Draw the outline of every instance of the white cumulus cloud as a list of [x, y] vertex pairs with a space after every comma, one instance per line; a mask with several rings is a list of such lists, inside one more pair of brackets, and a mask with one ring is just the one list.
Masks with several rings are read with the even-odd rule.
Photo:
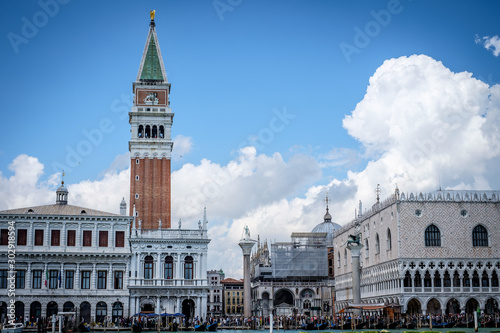
[[491, 50], [494, 56], [498, 57], [500, 53], [500, 40], [499, 36], [496, 35], [492, 37], [488, 36], [483, 37], [481, 38], [477, 35], [476, 34], [475, 40], [476, 44], [479, 44], [484, 46], [486, 50]]
[[[495, 172], [500, 168], [500, 85], [491, 86], [475, 78], [468, 72], [454, 73], [438, 61], [422, 54], [386, 60], [371, 77], [364, 97], [344, 119], [343, 126], [363, 147], [363, 151], [353, 151], [339, 146], [317, 158], [296, 153], [286, 161], [279, 152], [271, 155], [258, 154], [256, 148], [251, 146], [243, 148], [233, 160], [224, 166], [204, 158], [197, 164], [186, 164], [172, 173], [172, 222], [174, 226], [180, 217], [183, 221], [182, 228], [197, 228], [197, 221], [203, 217], [203, 206], [207, 207], [209, 236], [212, 240], [209, 246], [208, 269], [223, 269], [228, 277], [242, 278], [242, 262], [241, 251], [237, 244], [241, 237], [245, 225], [249, 225], [253, 239], [287, 241], [293, 231], [309, 231], [322, 220], [325, 212], [325, 195], [329, 193], [331, 214], [335, 223], [344, 224], [352, 220], [360, 199], [369, 208], [375, 201], [375, 187], [380, 184], [384, 198], [393, 192], [396, 182], [402, 191], [432, 191], [440, 187], [455, 189], [479, 189], [500, 188], [500, 182]], [[19, 155], [9, 166], [13, 176], [7, 177], [0, 173], [0, 209], [23, 207], [55, 202], [55, 190], [58, 186], [59, 174], [49, 176], [49, 181], [40, 181], [45, 167], [34, 157]], [[130, 174], [128, 153], [117, 157], [98, 179], [68, 185], [71, 204], [117, 213], [122, 196], [128, 203]], [[317, 184], [323, 173], [333, 168], [359, 165], [358, 160], [368, 158], [366, 167], [360, 171], [347, 171], [344, 179], [334, 179], [325, 184]], [[176, 137], [177, 154], [188, 153], [193, 145], [189, 137]]]

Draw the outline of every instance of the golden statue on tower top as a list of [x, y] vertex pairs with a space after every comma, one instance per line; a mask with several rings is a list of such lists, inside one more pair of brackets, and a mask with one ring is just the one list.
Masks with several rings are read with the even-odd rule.
[[150, 13], [151, 22], [152, 21], [154, 21], [155, 15], [155, 10], [151, 10]]

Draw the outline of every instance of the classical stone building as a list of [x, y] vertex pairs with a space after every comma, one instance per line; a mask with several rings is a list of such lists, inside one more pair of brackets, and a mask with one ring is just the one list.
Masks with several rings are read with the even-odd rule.
[[[103, 322], [107, 316], [107, 321], [129, 315], [129, 303], [128, 276], [131, 257], [129, 243], [131, 217], [114, 214], [68, 204], [68, 191], [62, 184], [57, 191], [55, 204], [0, 211], [0, 227], [2, 235], [0, 246], [0, 290], [6, 291], [8, 267], [6, 235], [8, 231], [9, 222], [14, 222], [16, 238], [15, 243], [15, 269], [16, 273], [15, 290], [15, 318], [27, 318], [31, 321], [40, 316], [45, 317], [61, 311], [77, 311], [79, 317], [88, 322]], [[2, 292], [0, 310], [1, 315], [6, 314], [7, 292]]]
[[180, 220], [177, 229], [171, 228], [170, 222], [171, 212], [170, 199], [171, 193], [170, 166], [173, 143], [171, 139], [171, 128], [174, 115], [170, 107], [169, 97], [171, 84], [167, 80], [153, 17], [149, 26], [149, 30], [136, 81], [133, 84], [134, 100], [129, 116], [131, 128], [131, 138], [129, 144], [131, 160], [130, 198], [132, 204], [130, 213], [134, 216], [130, 239], [132, 275], [129, 282], [131, 312], [150, 311], [157, 313], [183, 313], [188, 317], [206, 317], [207, 301], [207, 256], [208, 246], [206, 210], [203, 222], [199, 221], [197, 229], [183, 229]]
[[220, 317], [224, 314], [223, 301], [223, 286], [221, 282], [225, 277], [225, 275], [221, 268], [221, 270], [211, 270], [207, 272], [208, 289], [207, 300], [207, 316], [214, 318]]
[[244, 313], [244, 280], [242, 279], [239, 280], [231, 278], [227, 278], [221, 281], [221, 283], [223, 286], [223, 302], [224, 314], [227, 316], [232, 316], [243, 317]]
[[335, 232], [340, 226], [333, 222], [327, 206], [327, 211], [324, 217], [324, 221], [316, 226], [311, 232], [292, 233], [290, 242], [276, 242], [272, 244], [270, 252], [266, 241], [262, 245], [259, 240], [257, 248], [251, 260], [252, 270], [251, 274], [252, 280], [252, 313], [257, 316], [268, 316], [272, 309], [278, 315], [302, 314], [307, 315], [324, 315], [331, 314], [333, 302], [332, 294], [333, 288], [333, 281], [329, 276], [328, 253], [331, 249]]
[[[203, 218], [188, 229], [183, 229], [180, 220], [176, 228], [171, 228], [171, 194], [170, 167], [172, 146], [171, 131], [173, 116], [169, 101], [170, 85], [167, 80], [155, 27], [154, 16], [152, 18], [137, 78], [133, 84], [134, 100], [129, 116], [131, 135], [129, 146], [131, 159], [130, 198], [130, 216], [125, 216], [127, 208], [124, 199], [120, 205], [120, 215], [68, 205], [68, 190], [62, 185], [57, 191], [57, 204], [0, 211], [0, 225], [2, 239], [0, 253], [0, 290], [7, 288], [7, 250], [9, 222], [14, 223], [17, 234], [16, 261], [16, 315], [32, 318], [49, 316], [62, 310], [76, 309], [80, 320], [98, 322], [131, 316], [139, 312], [160, 313], [182, 313], [189, 318], [198, 317], [207, 318], [207, 258], [208, 244], [206, 211]], [[8, 299], [3, 294], [0, 298], [0, 314], [5, 313]]]
[[346, 247], [349, 235], [354, 235], [357, 222], [362, 233], [361, 268], [361, 303], [380, 303], [400, 305], [402, 312], [430, 314], [467, 312], [471, 313], [479, 306], [485, 313], [491, 313], [498, 309], [500, 298], [498, 275], [500, 271], [500, 191], [454, 191], [440, 190], [430, 193], [400, 193], [397, 188], [394, 194], [383, 202], [378, 202], [353, 221], [337, 231], [334, 239], [336, 310], [344, 309], [352, 300], [352, 278], [351, 253]]

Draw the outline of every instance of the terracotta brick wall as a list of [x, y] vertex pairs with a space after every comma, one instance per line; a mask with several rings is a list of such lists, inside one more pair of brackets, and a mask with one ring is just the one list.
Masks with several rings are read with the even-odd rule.
[[[158, 229], [159, 225], [157, 221], [162, 220], [162, 228], [170, 228], [171, 224], [171, 160], [164, 158], [162, 159], [154, 158], [139, 159], [139, 164], [136, 163], [136, 159], [131, 159], [130, 201], [130, 214], [133, 215], [133, 208], [135, 203], [135, 208], [138, 213], [138, 219], [142, 220], [142, 229]], [[139, 193], [139, 198], [134, 197]], [[139, 176], [139, 180], [136, 180], [136, 176]]]

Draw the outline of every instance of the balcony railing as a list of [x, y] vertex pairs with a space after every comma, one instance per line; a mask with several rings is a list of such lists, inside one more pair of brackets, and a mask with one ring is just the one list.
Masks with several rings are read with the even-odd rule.
[[207, 280], [203, 279], [194, 279], [190, 280], [180, 279], [135, 279], [133, 278], [129, 280], [130, 282], [130, 286], [157, 286], [155, 287], [168, 286], [180, 287], [187, 286], [208, 286]]

